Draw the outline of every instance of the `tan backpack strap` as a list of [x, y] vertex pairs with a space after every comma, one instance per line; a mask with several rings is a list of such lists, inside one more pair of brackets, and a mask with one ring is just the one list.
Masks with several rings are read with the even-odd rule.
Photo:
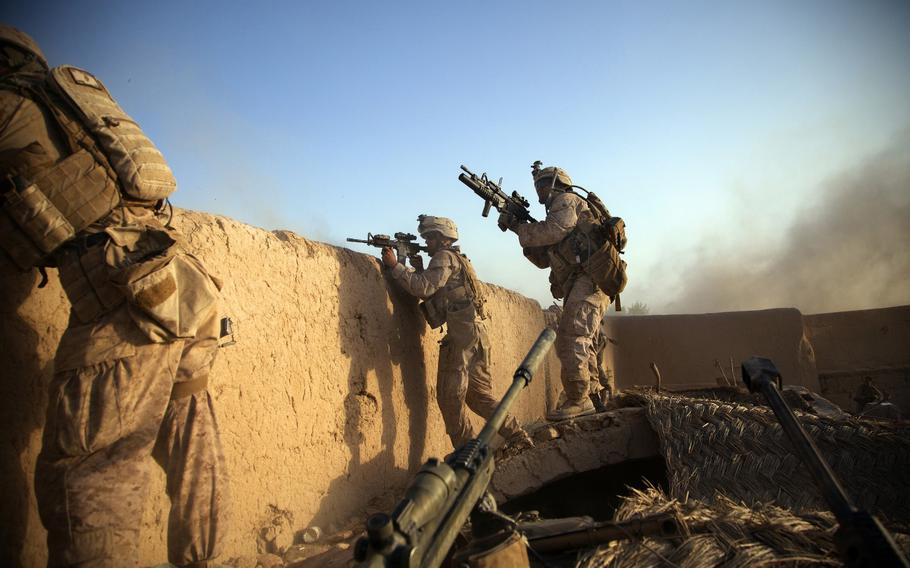
[[466, 285], [469, 289], [472, 296], [472, 301], [478, 313], [482, 319], [486, 318], [484, 306], [486, 299], [480, 287], [476, 273], [466, 257], [456, 251], [455, 255], [462, 267], [465, 278]]

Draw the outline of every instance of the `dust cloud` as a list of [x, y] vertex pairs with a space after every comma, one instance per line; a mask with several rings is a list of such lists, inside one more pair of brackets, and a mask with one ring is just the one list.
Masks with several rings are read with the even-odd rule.
[[[739, 235], [731, 245], [722, 249], [706, 246], [675, 267], [685, 283], [676, 296], [657, 309], [666, 313], [690, 313], [789, 307], [796, 307], [804, 313], [813, 313], [885, 307], [910, 303], [910, 127], [894, 138], [889, 148], [824, 183], [811, 203], [804, 204], [790, 227], [781, 227], [783, 236], [778, 245], [764, 247], [750, 238], [748, 221], [744, 220]], [[773, 215], [774, 203], [762, 203], [754, 215]]]

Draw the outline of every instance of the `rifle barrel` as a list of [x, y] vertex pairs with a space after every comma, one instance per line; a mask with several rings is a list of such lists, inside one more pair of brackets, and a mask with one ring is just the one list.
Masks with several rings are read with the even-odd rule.
[[774, 382], [780, 375], [773, 363], [768, 359], [753, 357], [742, 364], [742, 374], [744, 382], [751, 392], [758, 392], [764, 395], [781, 426], [799, 456], [820, 488], [823, 496], [829, 507], [840, 522], [847, 521], [856, 507], [821, 455], [816, 445], [803, 428], [790, 408], [784, 400]]
[[775, 380], [779, 381], [781, 376], [773, 362], [767, 358], [753, 357], [742, 363], [742, 378], [751, 393], [761, 392], [768, 402], [800, 459], [809, 470], [820, 489], [824, 499], [835, 516], [839, 526], [835, 534], [835, 541], [842, 560], [848, 566], [876, 567], [881, 566], [910, 566], [907, 560], [889, 532], [871, 513], [856, 507], [823, 457], [812, 439], [806, 432], [778, 390]]
[[556, 333], [552, 329], [546, 328], [540, 334], [522, 362], [516, 370], [513, 376], [513, 382], [503, 397], [493, 414], [488, 420], [478, 437], [481, 444], [489, 444], [502, 426], [514, 400], [525, 387], [529, 385], [534, 375], [546, 356], [556, 337]]

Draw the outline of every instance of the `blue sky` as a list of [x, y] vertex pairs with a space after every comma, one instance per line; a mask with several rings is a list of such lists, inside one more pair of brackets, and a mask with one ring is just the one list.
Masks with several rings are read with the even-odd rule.
[[[169, 158], [180, 183], [175, 205], [227, 215], [267, 229], [290, 229], [310, 238], [338, 244], [370, 232], [414, 231], [419, 212], [450, 216], [460, 225], [463, 246], [483, 278], [549, 303], [547, 277], [522, 258], [515, 238], [479, 216], [482, 203], [457, 181], [459, 163], [504, 179], [504, 187], [534, 197], [528, 168], [535, 159], [567, 169], [578, 184], [594, 191], [628, 224], [630, 280], [623, 302], [645, 301], [655, 312], [669, 311], [680, 290], [695, 279], [683, 261], [707, 250], [734, 258], [739, 250], [778, 250], [786, 228], [824, 201], [829, 181], [895, 144], [910, 121], [910, 8], [906, 1], [637, 2], [156, 2], [31, 2], [5, 8], [4, 20], [34, 35], [53, 64], [72, 63], [97, 74]], [[786, 295], [739, 300], [736, 309], [802, 305]], [[884, 299], [859, 295], [821, 306], [821, 310], [877, 307]]]

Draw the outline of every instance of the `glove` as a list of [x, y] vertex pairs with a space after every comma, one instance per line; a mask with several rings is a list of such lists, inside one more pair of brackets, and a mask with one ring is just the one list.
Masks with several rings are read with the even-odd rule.
[[409, 255], [408, 260], [410, 264], [418, 273], [423, 272], [424, 268], [423, 262], [423, 258], [419, 255]]
[[500, 212], [500, 214], [497, 222], [500, 230], [504, 232], [508, 230], [513, 230], [519, 223], [517, 217], [513, 214], [507, 211]]
[[391, 247], [383, 247], [381, 255], [382, 259], [382, 263], [388, 268], [394, 268], [398, 263], [397, 257], [395, 253]]

